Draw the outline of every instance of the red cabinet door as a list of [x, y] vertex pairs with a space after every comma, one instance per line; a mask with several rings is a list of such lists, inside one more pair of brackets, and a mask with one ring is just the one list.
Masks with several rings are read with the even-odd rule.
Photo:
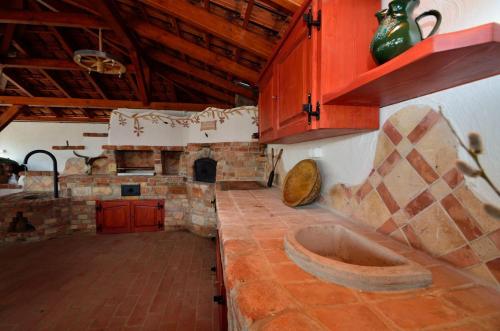
[[113, 201], [96, 201], [96, 225], [98, 233], [106, 233], [110, 234], [117, 233], [142, 232], [149, 231], [161, 231], [164, 227], [164, 200], [117, 200]]
[[97, 231], [103, 233], [126, 233], [131, 232], [130, 221], [130, 205], [128, 201], [102, 201], [97, 203], [97, 220], [96, 218]]
[[137, 201], [131, 201], [131, 215], [132, 231], [135, 232], [158, 231], [164, 228], [164, 202], [157, 200], [139, 200]]
[[269, 75], [260, 84], [259, 109], [259, 125], [260, 141], [265, 142], [270, 141], [274, 139], [276, 133], [274, 128], [275, 110], [276, 92], [274, 89], [275, 85], [271, 70]]
[[293, 134], [307, 131], [309, 127], [307, 115], [303, 110], [303, 105], [308, 102], [308, 96], [312, 91], [312, 41], [308, 36], [308, 31], [306, 23], [301, 20], [296, 25], [291, 32], [277, 56], [275, 63], [274, 72], [277, 93], [276, 110], [277, 119], [276, 128], [278, 138]]

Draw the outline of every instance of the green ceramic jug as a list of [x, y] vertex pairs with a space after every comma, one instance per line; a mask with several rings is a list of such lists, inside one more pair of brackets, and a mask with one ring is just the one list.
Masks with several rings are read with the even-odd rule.
[[436, 33], [440, 26], [442, 19], [441, 14], [436, 10], [430, 10], [423, 13], [414, 19], [412, 17], [414, 9], [420, 4], [420, 0], [394, 0], [389, 3], [389, 8], [380, 11], [375, 15], [379, 22], [379, 26], [371, 45], [371, 52], [373, 57], [378, 64], [382, 64], [399, 55], [424, 39], [422, 32], [418, 23], [421, 19], [428, 16], [432, 16], [436, 17], [436, 23], [434, 27], [427, 38]]

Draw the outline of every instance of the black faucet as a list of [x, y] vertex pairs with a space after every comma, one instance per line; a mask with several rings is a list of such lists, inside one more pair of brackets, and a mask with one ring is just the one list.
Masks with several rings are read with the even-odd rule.
[[54, 198], [58, 198], [59, 197], [58, 178], [58, 174], [57, 169], [58, 169], [57, 165], [57, 161], [54, 155], [51, 153], [45, 150], [34, 150], [26, 155], [26, 156], [23, 163], [24, 166], [26, 171], [28, 170], [27, 165], [28, 160], [32, 155], [40, 153], [48, 155], [52, 160], [53, 162], [53, 172], [54, 192]]

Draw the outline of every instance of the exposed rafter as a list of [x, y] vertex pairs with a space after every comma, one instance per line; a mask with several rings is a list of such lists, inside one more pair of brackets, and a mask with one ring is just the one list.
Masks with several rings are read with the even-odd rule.
[[220, 38], [241, 48], [245, 49], [262, 57], [266, 58], [270, 56], [275, 45], [276, 44], [260, 35], [250, 31], [245, 28], [222, 19], [218, 16], [200, 7], [192, 5], [188, 2], [176, 0], [141, 0], [142, 2], [176, 17], [190, 24], [208, 32]]
[[23, 111], [24, 107], [23, 105], [11, 105], [11, 106], [7, 108], [7, 110], [3, 112], [0, 116], [0, 131], [1, 131], [6, 127]]
[[26, 97], [0, 96], [0, 105], [4, 105], [21, 104], [31, 106], [38, 106], [43, 107], [47, 106], [63, 108], [70, 107], [97, 108], [108, 109], [121, 108], [144, 109], [155, 109], [159, 110], [164, 109], [168, 110], [191, 111], [202, 111], [208, 107], [215, 107], [225, 109], [231, 106], [227, 104], [208, 104], [186, 103], [160, 102], [152, 102], [148, 105], [144, 105], [141, 101], [119, 100], [103, 99], [89, 99], [67, 98]]
[[149, 49], [147, 52], [148, 56], [154, 60], [177, 70], [202, 80], [230, 91], [244, 96], [251, 99], [255, 98], [254, 92], [236, 85], [232, 82], [217, 76], [212, 73], [189, 64], [166, 53], [153, 49]]
[[256, 83], [259, 73], [228, 58], [222, 56], [205, 48], [181, 38], [173, 34], [166, 32], [161, 28], [143, 21], [135, 20], [129, 23], [136, 31], [141, 36], [183, 53], [204, 62], [214, 66], [221, 70], [233, 72], [235, 75], [252, 83]]
[[45, 25], [50, 26], [72, 27], [81, 28], [96, 28], [109, 29], [109, 25], [105, 23], [102, 19], [85, 14], [73, 13], [58, 13], [45, 11], [43, 12], [39, 12], [24, 10], [12, 10], [0, 9], [0, 23], [13, 24]]
[[140, 95], [142, 102], [146, 105], [150, 102], [149, 97], [150, 89], [149, 85], [150, 81], [149, 73], [149, 69], [140, 53], [138, 43], [133, 35], [129, 32], [127, 27], [120, 15], [113, 0], [104, 0], [102, 1], [97, 1], [93, 4], [104, 18], [111, 28], [118, 36], [130, 51], [130, 57], [135, 68], [135, 74]]

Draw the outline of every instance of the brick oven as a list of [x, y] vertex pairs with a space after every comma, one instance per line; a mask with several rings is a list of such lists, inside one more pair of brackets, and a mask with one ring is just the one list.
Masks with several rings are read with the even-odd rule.
[[[61, 192], [64, 196], [71, 197], [72, 203], [70, 226], [72, 230], [96, 231], [96, 201], [164, 200], [164, 211], [163, 222], [165, 230], [187, 229], [202, 236], [212, 236], [216, 229], [216, 216], [213, 202], [215, 195], [215, 183], [209, 182], [197, 181], [194, 164], [198, 159], [209, 158], [215, 172], [215, 181], [261, 181], [265, 178], [266, 164], [261, 147], [257, 142], [247, 143], [238, 143], [190, 144], [184, 147], [176, 146], [104, 146], [107, 158], [96, 163], [91, 176], [82, 174], [61, 176]], [[141, 157], [146, 159], [143, 163], [149, 170], [154, 169], [154, 175], [142, 176], [131, 173], [125, 176], [118, 174], [122, 168], [139, 168]], [[122, 197], [122, 187], [124, 185], [138, 185], [140, 189], [140, 196]], [[130, 154], [136, 161], [119, 159]]]

